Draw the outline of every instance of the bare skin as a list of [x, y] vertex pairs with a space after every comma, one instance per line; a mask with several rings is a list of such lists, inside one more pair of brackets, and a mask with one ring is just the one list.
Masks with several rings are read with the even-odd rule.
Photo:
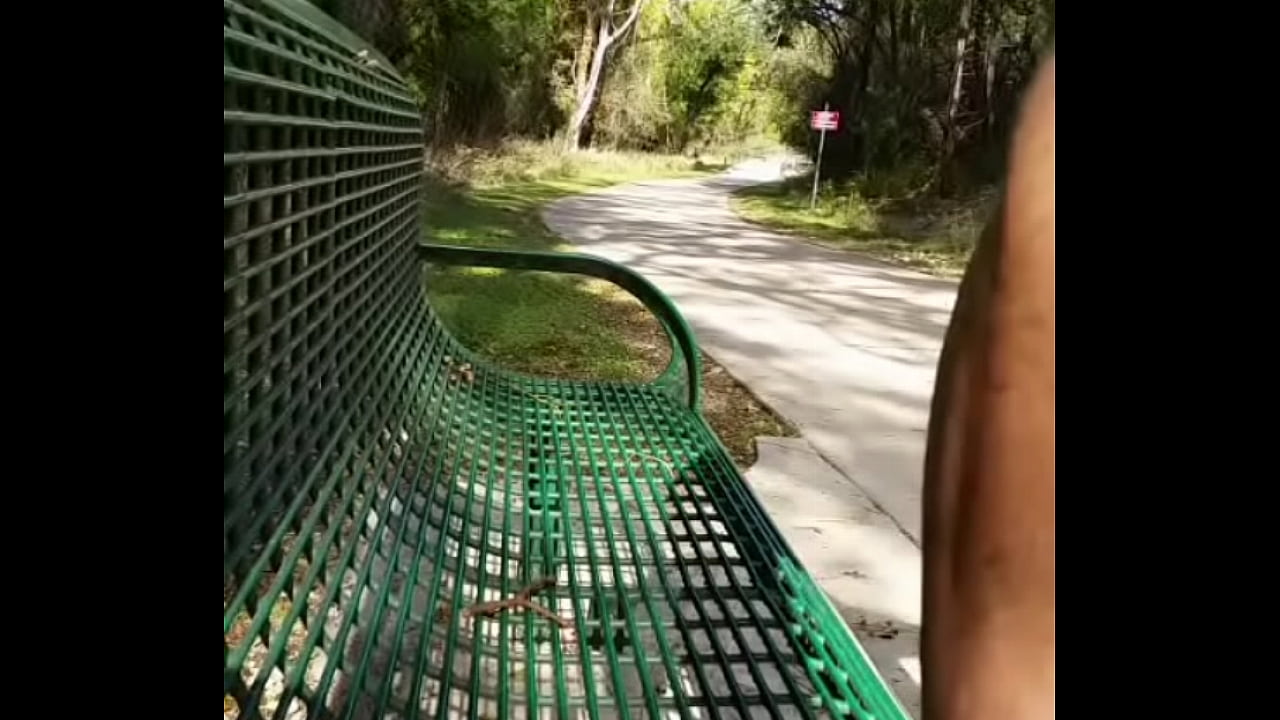
[[1055, 219], [1055, 62], [1048, 57], [1028, 92], [1011, 149], [1006, 188], [1001, 205], [984, 232], [960, 289], [938, 370], [925, 467], [924, 538], [923, 708], [925, 720], [1044, 720], [1055, 717], [1056, 478]]

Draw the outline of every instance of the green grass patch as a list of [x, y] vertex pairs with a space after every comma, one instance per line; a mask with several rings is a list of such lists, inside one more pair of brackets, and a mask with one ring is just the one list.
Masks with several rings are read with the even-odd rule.
[[[660, 332], [656, 323], [631, 296], [609, 284], [578, 277], [536, 272], [465, 268], [437, 268], [427, 272], [427, 290], [444, 323], [464, 344], [486, 357], [515, 370], [564, 378], [631, 380], [653, 377], [661, 368], [653, 355], [633, 351], [633, 337]], [[558, 198], [627, 181], [656, 177], [698, 176], [716, 168], [698, 168], [690, 157], [599, 152], [559, 153], [548, 147], [524, 143], [505, 154], [478, 155], [442, 173], [455, 179], [430, 181], [426, 190], [426, 238], [432, 242], [479, 247], [543, 250], [573, 249], [545, 228], [538, 214], [541, 207]]]
[[872, 199], [863, 196], [857, 182], [821, 186], [816, 208], [810, 209], [811, 177], [794, 179], [785, 183], [747, 188], [736, 193], [731, 202], [735, 211], [752, 222], [797, 234], [817, 244], [836, 249], [853, 251], [943, 277], [959, 277], [963, 272], [990, 208], [993, 195], [989, 191], [961, 201], [940, 201]]

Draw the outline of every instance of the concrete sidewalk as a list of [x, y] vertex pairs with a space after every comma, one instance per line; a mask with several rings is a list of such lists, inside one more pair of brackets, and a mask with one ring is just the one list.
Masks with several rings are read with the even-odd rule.
[[746, 472], [746, 479], [812, 577], [822, 587], [905, 709], [915, 717], [920, 718], [920, 652], [921, 556], [918, 548], [854, 485], [821, 458], [803, 438], [757, 438], [759, 460]]
[[775, 159], [745, 163], [726, 174], [707, 179], [635, 183], [558, 201], [543, 211], [546, 225], [584, 251], [618, 261], [642, 273], [673, 298], [692, 325], [701, 346], [739, 380], [800, 429], [804, 440], [759, 439], [760, 461], [746, 475], [779, 528], [835, 604], [908, 710], [919, 717], [919, 667], [921, 491], [926, 426], [936, 364], [958, 285], [852, 254], [828, 250], [748, 224], [729, 210], [728, 197], [733, 188], [779, 179], [784, 162]]
[[861, 488], [918, 544], [921, 530], [921, 490], [924, 441], [937, 358], [958, 285], [852, 254], [828, 250], [759, 228], [738, 218], [728, 207], [728, 194], [734, 188], [780, 177], [781, 160], [747, 162], [727, 174], [708, 179], [635, 183], [558, 201], [543, 212], [546, 224], [586, 252], [616, 260], [642, 273], [673, 298], [692, 325], [703, 348], [773, 408], [797, 425], [818, 452]]

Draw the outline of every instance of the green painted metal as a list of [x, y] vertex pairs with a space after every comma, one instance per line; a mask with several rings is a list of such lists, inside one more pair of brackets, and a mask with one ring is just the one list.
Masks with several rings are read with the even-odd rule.
[[[224, 0], [224, 715], [237, 718], [790, 717], [902, 718], [906, 716], [822, 592], [805, 572], [698, 411], [698, 352], [692, 333], [668, 298], [634, 272], [591, 256], [476, 250], [419, 245], [423, 133], [411, 95], [394, 69], [356, 37], [299, 0]], [[441, 324], [423, 294], [424, 262], [582, 273], [612, 280], [640, 298], [661, 320], [676, 350], [670, 367], [653, 383], [567, 382], [507, 372], [460, 346]]]
[[484, 249], [423, 243], [419, 248], [419, 254], [425, 260], [440, 264], [544, 271], [585, 275], [606, 280], [628, 291], [643, 303], [658, 319], [676, 352], [672, 353], [668, 366], [652, 384], [664, 389], [675, 399], [685, 401], [689, 408], [699, 412], [701, 400], [701, 360], [692, 330], [670, 299], [644, 277], [622, 266], [605, 259], [583, 254]]

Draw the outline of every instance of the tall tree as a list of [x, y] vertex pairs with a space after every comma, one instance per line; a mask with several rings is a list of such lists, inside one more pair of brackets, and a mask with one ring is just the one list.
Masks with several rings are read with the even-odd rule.
[[[608, 0], [602, 11], [589, 13], [588, 21], [597, 27], [595, 44], [586, 78], [577, 92], [576, 107], [570, 118], [565, 137], [566, 148], [573, 150], [583, 145], [583, 132], [599, 100], [599, 89], [613, 45], [629, 31], [635, 23], [646, 0], [631, 0], [631, 8], [619, 8], [617, 0]], [[615, 24], [616, 17], [625, 13], [625, 19], [620, 26]]]

